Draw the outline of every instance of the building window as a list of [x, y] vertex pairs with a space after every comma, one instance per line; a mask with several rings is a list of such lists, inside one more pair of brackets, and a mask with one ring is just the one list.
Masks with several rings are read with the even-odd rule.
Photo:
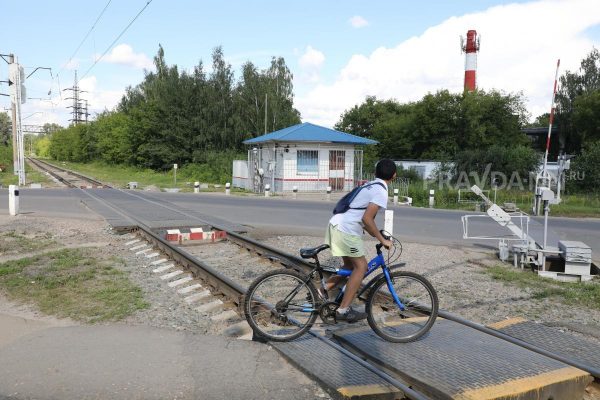
[[297, 150], [297, 170], [298, 174], [318, 174], [318, 150]]

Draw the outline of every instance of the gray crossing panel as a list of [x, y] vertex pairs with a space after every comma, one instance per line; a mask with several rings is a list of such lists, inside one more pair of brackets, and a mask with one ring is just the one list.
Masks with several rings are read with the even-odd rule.
[[362, 356], [394, 372], [403, 379], [411, 383], [415, 389], [429, 394], [437, 399], [503, 399], [508, 398], [529, 399], [561, 399], [570, 400], [582, 397], [586, 385], [591, 381], [591, 377], [585, 372], [471, 328], [448, 320], [438, 319], [429, 333], [421, 339], [410, 343], [391, 343], [383, 340], [368, 328], [363, 327], [335, 332], [334, 336], [346, 346]]

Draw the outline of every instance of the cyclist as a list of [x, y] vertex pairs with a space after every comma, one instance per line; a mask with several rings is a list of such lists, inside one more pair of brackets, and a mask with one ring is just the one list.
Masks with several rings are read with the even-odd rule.
[[[362, 236], [365, 231], [378, 240], [388, 249], [391, 245], [391, 241], [385, 239], [380, 232], [375, 222], [375, 218], [380, 208], [387, 209], [388, 193], [388, 185], [396, 176], [396, 165], [391, 159], [381, 159], [376, 166], [376, 179], [365, 184], [352, 201], [348, 210], [342, 213], [336, 214], [330, 219], [326, 234], [325, 241], [330, 247], [333, 256], [341, 256], [343, 260], [343, 268], [353, 270], [347, 282], [344, 296], [336, 313], [337, 320], [353, 322], [366, 318], [366, 313], [353, 309], [351, 304], [358, 290], [368, 268]], [[325, 286], [326, 290], [330, 290], [343, 280], [343, 276], [335, 275], [330, 278]]]

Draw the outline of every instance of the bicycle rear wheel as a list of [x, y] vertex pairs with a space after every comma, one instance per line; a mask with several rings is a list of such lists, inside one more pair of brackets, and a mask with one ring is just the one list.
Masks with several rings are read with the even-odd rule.
[[284, 269], [266, 273], [255, 280], [246, 293], [244, 305], [245, 316], [247, 321], [256, 334], [273, 341], [287, 341], [292, 340], [300, 336], [310, 329], [317, 317], [318, 312], [317, 307], [318, 296], [315, 287], [308, 277], [292, 270]]
[[437, 294], [431, 283], [421, 276], [412, 272], [396, 271], [390, 273], [391, 283], [393, 290], [403, 305], [403, 310], [395, 301], [389, 286], [384, 276], [374, 284], [367, 302], [366, 309], [368, 316], [368, 322], [372, 329], [381, 337], [388, 341], [404, 343], [413, 341], [424, 335], [432, 326], [437, 318], [438, 306]]

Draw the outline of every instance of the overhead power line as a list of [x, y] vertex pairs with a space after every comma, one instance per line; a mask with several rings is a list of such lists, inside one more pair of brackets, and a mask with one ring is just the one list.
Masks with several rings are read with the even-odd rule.
[[59, 71], [60, 74], [65, 67], [65, 66], [69, 64], [78, 52], [81, 47], [85, 41], [86, 41], [90, 34], [94, 29], [101, 18], [110, 4], [112, 0], [109, 0], [98, 16], [93, 24], [81, 41], [73, 53], [70, 57], [68, 61], [65, 65], [63, 65]]
[[113, 41], [100, 56], [95, 61], [88, 69], [79, 79], [79, 80], [83, 79], [108, 52], [129, 28], [137, 19], [152, 2], [154, 0], [149, 0], [145, 5], [129, 23]]

